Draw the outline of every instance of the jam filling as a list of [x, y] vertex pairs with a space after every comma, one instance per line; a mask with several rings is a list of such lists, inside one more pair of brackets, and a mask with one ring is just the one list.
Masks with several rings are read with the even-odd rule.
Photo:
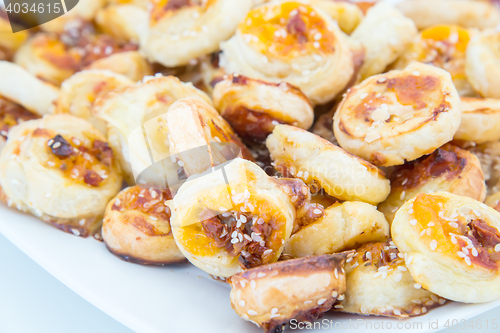
[[[48, 140], [47, 145], [51, 157], [47, 163], [51, 167], [55, 167], [61, 170], [67, 176], [91, 186], [96, 187], [108, 177], [108, 172], [113, 162], [113, 152], [107, 143], [99, 140], [93, 140], [91, 149], [84, 146], [79, 139], [72, 137], [69, 141], [59, 134]], [[47, 134], [45, 130], [37, 129], [34, 133], [35, 136], [40, 135]]]
[[404, 190], [412, 189], [423, 185], [432, 179], [445, 174], [450, 179], [461, 173], [468, 161], [463, 156], [463, 151], [455, 146], [448, 145], [438, 149], [430, 155], [422, 157], [416, 161], [407, 163], [400, 167], [396, 171], [392, 173], [391, 179], [391, 183], [395, 187], [400, 187]]
[[[206, 236], [214, 241], [218, 248], [223, 248], [230, 255], [238, 258], [239, 263], [242, 268], [246, 269], [270, 263], [274, 257], [274, 251], [282, 245], [281, 241], [273, 237], [273, 233], [280, 231], [280, 226], [274, 217], [267, 221], [260, 217], [250, 213], [234, 212], [225, 212], [219, 215], [204, 219], [201, 223], [203, 229]], [[203, 215], [213, 215], [211, 211], [206, 211]]]

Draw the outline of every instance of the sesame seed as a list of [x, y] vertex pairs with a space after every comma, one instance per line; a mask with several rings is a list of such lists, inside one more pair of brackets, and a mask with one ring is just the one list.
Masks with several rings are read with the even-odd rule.
[[471, 260], [468, 256], [464, 258], [465, 261], [468, 266], [471, 266], [472, 262], [471, 264]]
[[432, 240], [430, 244], [430, 247], [433, 252], [437, 247], [438, 244], [436, 240]]
[[313, 43], [314, 48], [315, 47], [316, 48], [320, 48], [320, 43], [316, 41]]
[[403, 275], [400, 273], [395, 276], [395, 280], [396, 282], [400, 282], [402, 279]]
[[430, 227], [431, 227], [435, 226], [434, 222], [429, 222], [427, 226]]
[[408, 222], [412, 225], [416, 225], [417, 224], [417, 220], [415, 219], [411, 220]]
[[407, 271], [407, 268], [403, 266], [398, 266], [397, 269], [401, 271]]
[[334, 274], [337, 279], [338, 279], [338, 272], [337, 267], [334, 271]]
[[264, 250], [263, 255], [267, 255], [272, 254], [272, 250], [270, 249], [269, 249], [265, 251]]
[[494, 250], [496, 252], [500, 252], [500, 243], [499, 243], [495, 245]]
[[236, 238], [232, 238], [234, 239], [231, 239], [231, 243], [234, 244], [238, 243], [240, 241]]
[[240, 281], [241, 288], [242, 286], [244, 288], [246, 285], [245, 281]]
[[332, 297], [335, 298], [338, 296], [338, 292], [337, 291], [333, 291], [332, 293]]
[[312, 301], [308, 300], [309, 301], [305, 301], [304, 304], [306, 305], [312, 303]]
[[51, 146], [53, 147], [51, 148], [55, 149], [59, 148], [61, 145], [61, 143], [59, 142], [57, 142]]
[[379, 83], [383, 83], [387, 81], [387, 78], [385, 77], [381, 77], [383, 78], [380, 78], [376, 81]]
[[271, 318], [280, 317], [280, 314], [273, 314], [269, 317]]
[[401, 315], [401, 311], [397, 309], [395, 309], [394, 308], [393, 313], [398, 316]]
[[247, 311], [248, 315], [255, 316], [258, 314], [256, 311], [252, 310], [249, 310]]
[[343, 295], [339, 295], [337, 299], [340, 301], [343, 301], [345, 299], [345, 295], [341, 294]]
[[261, 272], [260, 271], [257, 275], [258, 278], [262, 278], [266, 276], [266, 274]]
[[256, 283], [253, 279], [251, 282], [250, 280], [250, 285], [252, 289], [255, 289], [256, 287]]
[[324, 304], [327, 300], [327, 298], [322, 298], [318, 300], [317, 303], [319, 305], [320, 305]]
[[157, 217], [151, 216], [149, 218], [154, 221], [157, 221], [159, 219]]
[[273, 314], [273, 315], [278, 313], [279, 309], [278, 308], [274, 308], [271, 310], [271, 314]]
[[240, 306], [244, 307], [246, 303], [244, 300], [240, 300], [239, 303]]
[[71, 229], [72, 232], [75, 236], [79, 236], [80, 235], [80, 231], [76, 229]]
[[439, 298], [439, 304], [443, 305], [444, 304], [446, 303], [446, 300], [441, 298], [440, 300]]
[[323, 212], [319, 209], [315, 209], [314, 208], [313, 213], [318, 215], [322, 213]]
[[458, 228], [459, 226], [457, 223], [453, 222], [449, 222], [449, 225], [453, 228]]
[[335, 305], [334, 308], [339, 309], [343, 309], [343, 306], [341, 305]]
[[414, 283], [414, 288], [417, 289], [421, 289], [422, 287], [422, 285], [418, 283], [416, 283], [415, 285]]
[[371, 260], [372, 259], [372, 255], [371, 252], [366, 252], [366, 254], [365, 255], [368, 260]]

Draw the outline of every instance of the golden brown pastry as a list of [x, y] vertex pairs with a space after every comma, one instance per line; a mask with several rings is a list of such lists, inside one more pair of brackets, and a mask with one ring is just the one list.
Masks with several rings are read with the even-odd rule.
[[148, 19], [148, 14], [146, 9], [132, 4], [118, 4], [116, 5], [110, 5], [99, 10], [96, 15], [95, 18], [96, 23], [103, 32], [111, 36], [116, 40], [123, 43], [131, 41], [139, 43], [139, 36], [147, 29]]
[[166, 116], [166, 121], [167, 135], [169, 144], [168, 148], [169, 152], [179, 165], [185, 175], [188, 177], [192, 175], [201, 174], [209, 169], [224, 163], [234, 158], [239, 157], [253, 160], [252, 154], [248, 149], [239, 139], [235, 134], [231, 127], [217, 112], [213, 107], [206, 103], [199, 100], [186, 98], [179, 100], [171, 105]]
[[183, 0], [154, 0], [150, 12], [149, 27], [143, 36], [140, 36], [141, 49], [150, 61], [158, 62], [167, 67], [175, 67], [188, 64], [190, 60], [212, 53], [219, 49], [219, 43], [231, 37], [236, 29], [239, 22], [244, 19], [247, 13], [253, 5], [253, 0], [217, 0], [207, 1], [197, 0], [193, 1]]
[[291, 322], [312, 322], [322, 317], [323, 313], [329, 310], [335, 302], [346, 290], [344, 266], [346, 254], [315, 256], [283, 261], [255, 268], [234, 275], [228, 280], [232, 287], [230, 295], [232, 307], [240, 317], [255, 324], [266, 332], [282, 332], [283, 326]]
[[364, 201], [373, 204], [377, 204], [385, 199], [391, 190], [389, 182], [378, 168], [319, 137], [302, 129], [287, 125], [277, 125], [272, 133], [268, 138], [266, 143], [276, 167], [285, 177], [294, 177], [299, 178], [316, 190], [323, 188], [330, 195], [342, 200]]
[[385, 241], [389, 236], [389, 225], [383, 214], [378, 211], [375, 206], [360, 202], [346, 202], [335, 204], [325, 209], [325, 213], [323, 217], [303, 227], [291, 236], [285, 247], [284, 253], [296, 257], [304, 257], [310, 255], [316, 255], [327, 254], [355, 248], [361, 244], [371, 242]]
[[403, 70], [395, 70], [371, 77], [349, 90], [334, 116], [334, 133], [341, 147], [350, 152], [357, 155], [378, 166], [387, 166], [400, 165], [407, 161], [411, 161], [430, 153], [452, 139], [459, 127], [461, 119], [461, 101], [448, 72], [433, 66], [415, 62]]
[[495, 27], [500, 20], [500, 12], [493, 2], [495, 1], [459, 0], [405, 0], [398, 4], [397, 8], [414, 21], [419, 29], [424, 29], [441, 24], [455, 24], [470, 28], [478, 28], [483, 29], [489, 27]]
[[379, 205], [379, 210], [384, 213], [388, 221], [392, 222], [395, 214], [400, 207], [407, 201], [413, 198], [420, 193], [431, 193], [439, 191], [447, 191], [456, 195], [467, 196], [480, 201], [484, 201], [486, 194], [486, 187], [484, 177], [479, 159], [471, 153], [452, 145], [447, 144], [429, 155], [395, 168], [390, 177], [391, 183], [391, 193], [385, 201]]
[[461, 96], [471, 96], [475, 94], [473, 89], [467, 79], [465, 71], [466, 51], [470, 38], [474, 35], [472, 29], [466, 29], [456, 25], [438, 25], [426, 29], [420, 33], [418, 37], [403, 54], [398, 60], [394, 67], [397, 69], [403, 69], [413, 61], [419, 61], [427, 64], [431, 64], [440, 68], [447, 70], [451, 75], [456, 88]]
[[97, 60], [108, 57], [114, 53], [128, 51], [137, 49], [136, 45], [131, 43], [119, 44], [109, 36], [96, 34], [92, 25], [87, 22], [77, 20], [65, 26], [65, 31], [61, 33], [38, 33], [21, 46], [15, 55], [14, 62], [23, 67], [29, 72], [38, 77], [53, 84], [58, 85], [74, 73], [86, 67]]
[[498, 50], [500, 43], [500, 32], [497, 30], [489, 29], [475, 35], [470, 42], [467, 49], [466, 64], [466, 73], [467, 77], [474, 89], [484, 97], [487, 97], [500, 99], [500, 56]]
[[404, 255], [406, 266], [415, 281], [425, 289], [451, 300], [468, 303], [478, 303], [492, 301], [500, 298], [500, 273], [499, 269], [500, 253], [500, 213], [480, 202], [473, 199], [444, 192], [438, 192], [434, 194], [420, 194], [415, 198], [406, 202], [396, 214], [391, 230], [394, 243]]
[[158, 188], [144, 188], [140, 186], [133, 186], [123, 190], [114, 198], [107, 205], [102, 228], [102, 237], [109, 251], [124, 260], [141, 264], [160, 265], [182, 262], [185, 258], [175, 244], [170, 225], [171, 212], [166, 201], [173, 199], [169, 190]]
[[240, 137], [257, 141], [264, 141], [277, 124], [289, 124], [305, 129], [310, 129], [314, 119], [314, 112], [311, 104], [307, 97], [297, 88], [285, 82], [279, 83], [271, 83], [260, 80], [251, 79], [240, 75], [234, 74], [217, 83], [213, 92], [214, 106], [229, 123]]
[[192, 264], [212, 275], [224, 277], [231, 276], [245, 269], [277, 261], [292, 231], [297, 214], [296, 209], [289, 196], [278, 182], [266, 175], [264, 171], [252, 162], [237, 158], [223, 166], [186, 182], [181, 186], [172, 203], [171, 227], [177, 244], [181, 251]]
[[472, 141], [476, 143], [482, 143], [500, 141], [500, 99], [485, 99], [462, 97], [462, 121], [458, 131], [454, 136], [454, 140], [468, 141]]
[[112, 150], [101, 133], [85, 120], [70, 115], [62, 114], [46, 116], [42, 119], [26, 121], [11, 129], [8, 140], [0, 155], [0, 185], [8, 205], [15, 207], [19, 210], [29, 212], [62, 230], [83, 237], [93, 234], [100, 227], [106, 204], [119, 191], [122, 181], [122, 176]]
[[397, 59], [411, 43], [417, 34], [417, 30], [413, 22], [389, 4], [383, 3], [380, 3], [369, 9], [365, 18], [351, 35], [353, 39], [361, 43], [366, 48], [364, 63], [361, 68], [360, 73], [361, 79], [365, 79], [376, 74], [382, 73], [386, 67]]
[[146, 76], [154, 75], [152, 67], [142, 55], [137, 51], [125, 51], [112, 54], [108, 56], [95, 60], [83, 68], [86, 69], [91, 69], [108, 70], [125, 76], [135, 82], [142, 80]]
[[[182, 98], [192, 98], [202, 100], [211, 105], [211, 101], [208, 96], [188, 83], [183, 83], [174, 76], [163, 77], [159, 75], [156, 77], [147, 77], [141, 82], [120, 91], [112, 91], [97, 99], [92, 110], [94, 117], [105, 120], [108, 124], [108, 138], [110, 145], [117, 154], [127, 182], [131, 184], [135, 184], [135, 177], [152, 164], [170, 156], [168, 149], [168, 141], [164, 116], [171, 104]], [[141, 129], [143, 125], [151, 129], [147, 131], [148, 137], [148, 142], [146, 142]], [[148, 149], [148, 145], [153, 148], [155, 161], [151, 161]], [[137, 163], [133, 167], [132, 163]], [[134, 176], [134, 167], [136, 172]]]
[[0, 61], [0, 96], [13, 102], [21, 105], [28, 110], [36, 114], [41, 115], [49, 114], [53, 112], [53, 102], [57, 99], [59, 92], [58, 88], [50, 84], [39, 79], [21, 67], [13, 63], [5, 61]]
[[84, 70], [73, 75], [62, 83], [59, 96], [55, 104], [55, 113], [69, 113], [75, 116], [85, 119], [91, 123], [102, 132], [106, 134], [106, 121], [92, 117], [92, 107], [96, 99], [109, 91], [131, 86], [135, 83], [125, 76], [106, 70]]
[[315, 104], [322, 104], [331, 100], [344, 89], [354, 72], [352, 54], [347, 40], [335, 21], [323, 11], [303, 3], [295, 1], [278, 0], [264, 4], [252, 10], [245, 19], [241, 21], [235, 35], [221, 46], [223, 53], [220, 64], [229, 73], [236, 73], [249, 77], [277, 83], [287, 82], [301, 89], [304, 94]]
[[400, 253], [393, 241], [365, 244], [358, 249], [354, 257], [347, 260], [345, 267], [346, 275], [346, 294], [338, 297], [339, 304], [334, 306], [334, 310], [344, 312], [365, 315], [373, 315], [391, 317], [402, 319], [425, 314], [431, 309], [445, 304], [446, 300], [422, 288], [413, 279], [405, 265], [404, 255]]

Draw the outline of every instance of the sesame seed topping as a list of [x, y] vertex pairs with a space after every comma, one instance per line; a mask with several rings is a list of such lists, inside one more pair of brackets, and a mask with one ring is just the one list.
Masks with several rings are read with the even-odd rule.
[[240, 300], [239, 303], [240, 306], [244, 307], [246, 304], [247, 303], [243, 300]]
[[414, 288], [417, 289], [421, 289], [422, 287], [422, 285], [418, 283], [416, 283], [415, 285], [414, 283]]
[[345, 295], [341, 294], [342, 295], [339, 295], [337, 299], [340, 301], [343, 301], [345, 299]]
[[471, 260], [468, 256], [464, 258], [465, 261], [468, 266], [471, 266], [472, 262], [471, 264]]
[[252, 289], [255, 289], [256, 287], [256, 283], [253, 279], [251, 282], [250, 280], [250, 285]]
[[408, 222], [412, 225], [416, 225], [417, 224], [417, 220], [415, 219], [411, 220]]
[[338, 296], [338, 292], [337, 291], [333, 291], [332, 293], [332, 297], [335, 298]]
[[319, 209], [315, 209], [314, 208], [313, 213], [318, 215], [322, 213], [323, 212]]
[[273, 314], [273, 315], [277, 313], [278, 313], [279, 309], [278, 308], [274, 308], [271, 310], [271, 314]]
[[318, 300], [317, 303], [319, 305], [320, 305], [324, 304], [327, 300], [327, 298], [322, 298]]
[[250, 310], [247, 311], [248, 315], [255, 316], [258, 314], [256, 311], [250, 309]]
[[261, 272], [260, 271], [257, 275], [258, 278], [262, 278], [266, 276], [266, 274]]
[[76, 229], [71, 229], [72, 232], [75, 236], [79, 236], [80, 235], [80, 231]]
[[343, 309], [343, 306], [341, 305], [335, 305], [334, 308], [339, 309]]
[[407, 271], [407, 268], [403, 266], [398, 266], [397, 269], [401, 271]]
[[430, 247], [433, 252], [437, 247], [438, 244], [436, 240], [432, 240], [430, 244]]
[[494, 250], [496, 252], [500, 252], [500, 243], [499, 243], [495, 245]]
[[393, 313], [398, 316], [401, 315], [401, 311], [397, 309], [395, 309], [394, 308]]
[[309, 301], [305, 301], [304, 304], [306, 305], [312, 303], [312, 301], [308, 300]]

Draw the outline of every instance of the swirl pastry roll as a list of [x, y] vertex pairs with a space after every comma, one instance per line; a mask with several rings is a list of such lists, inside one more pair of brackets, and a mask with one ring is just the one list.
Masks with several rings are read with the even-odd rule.
[[0, 80], [0, 96], [13, 102], [21, 105], [28, 110], [38, 115], [43, 115], [52, 113], [53, 109], [53, 103], [57, 98], [59, 93], [59, 89], [51, 84], [43, 81], [32, 75], [22, 67], [10, 62], [4, 61], [0, 61], [0, 73], [2, 73]]
[[412, 277], [405, 265], [404, 255], [398, 250], [393, 241], [389, 240], [385, 242], [364, 244], [357, 250], [355, 256], [347, 260], [345, 267], [346, 275], [346, 294], [338, 297], [339, 302], [333, 310], [364, 315], [373, 315], [391, 317], [402, 319], [425, 314], [431, 309], [445, 304], [446, 300], [422, 288]]
[[167, 204], [168, 200], [173, 199], [169, 190], [154, 188], [144, 188], [136, 185], [123, 190], [113, 199], [109, 203], [106, 209], [102, 229], [102, 236], [108, 250], [112, 253], [126, 261], [143, 264], [160, 265], [182, 262], [185, 258], [177, 247], [171, 231], [170, 222], [171, 211]]
[[314, 118], [314, 112], [311, 104], [305, 95], [297, 88], [287, 83], [270, 83], [260, 80], [251, 79], [240, 75], [235, 74], [217, 83], [213, 92], [214, 105], [234, 129], [240, 137], [257, 141], [264, 141], [277, 124], [288, 124], [307, 129], [312, 125]]
[[231, 37], [236, 29], [240, 21], [244, 19], [246, 15], [253, 5], [253, 0], [242, 0], [238, 1], [228, 0], [219, 0], [207, 1], [197, 0], [193, 1], [187, 0], [155, 0], [152, 4], [148, 29], [144, 36], [140, 36], [141, 49], [150, 61], [158, 62], [167, 67], [174, 67], [186, 65], [193, 59], [219, 50], [219, 43]]
[[458, 131], [455, 135], [454, 140], [467, 141], [471, 141], [479, 144], [482, 143], [500, 141], [500, 99], [482, 99], [478, 98], [462, 97], [462, 121]]
[[311, 255], [318, 255], [338, 252], [349, 249], [355, 248], [361, 244], [371, 242], [385, 241], [389, 236], [389, 225], [383, 214], [378, 211], [375, 206], [360, 202], [346, 202], [341, 204], [337, 203], [325, 209], [325, 212], [323, 217], [303, 227], [297, 232], [293, 234], [287, 243], [285, 248], [284, 253], [295, 257], [303, 257]]
[[331, 100], [344, 89], [354, 73], [352, 54], [346, 38], [334, 20], [326, 13], [318, 8], [296, 1], [279, 0], [264, 4], [252, 10], [239, 25], [235, 35], [229, 40], [221, 44], [223, 55], [221, 64], [228, 73], [236, 73], [253, 78], [277, 83], [287, 82], [301, 89], [313, 104], [323, 104]]
[[379, 205], [379, 210], [384, 213], [389, 222], [392, 222], [395, 214], [400, 207], [407, 201], [413, 198], [420, 193], [431, 193], [439, 191], [446, 191], [458, 195], [470, 197], [479, 201], [484, 201], [486, 194], [486, 188], [485, 181], [480, 162], [476, 156], [469, 152], [452, 145], [447, 144], [429, 155], [395, 168], [390, 177], [391, 183], [391, 192], [387, 199]]
[[500, 99], [500, 70], [500, 56], [498, 49], [500, 46], [500, 31], [491, 29], [482, 32], [475, 35], [470, 42], [466, 54], [466, 75], [475, 90], [480, 93], [483, 97], [487, 97]]
[[346, 291], [344, 264], [347, 254], [334, 254], [308, 257], [283, 261], [251, 269], [234, 275], [228, 280], [232, 287], [230, 295], [232, 307], [240, 317], [255, 324], [266, 332], [282, 332], [283, 326], [287, 324], [293, 319], [299, 322], [312, 322], [322, 317], [323, 313], [330, 310], [335, 301]]
[[378, 168], [363, 160], [345, 151], [341, 148], [307, 131], [288, 125], [277, 125], [272, 133], [267, 139], [266, 144], [276, 167], [285, 177], [295, 177], [299, 178], [316, 190], [323, 188], [329, 195], [342, 200], [364, 201], [373, 204], [377, 204], [385, 199], [391, 190], [389, 182]]
[[353, 39], [361, 43], [366, 48], [365, 59], [360, 71], [361, 79], [363, 79], [383, 72], [387, 66], [394, 62], [409, 46], [417, 34], [417, 29], [412, 21], [406, 17], [392, 6], [385, 3], [380, 3], [369, 9], [367, 15], [351, 35]]
[[435, 149], [452, 140], [460, 125], [461, 119], [461, 101], [448, 72], [433, 66], [419, 63], [413, 63], [403, 70], [394, 70], [387, 73], [371, 77], [349, 90], [334, 116], [334, 133], [341, 147], [361, 157], [378, 166], [387, 166], [400, 165], [407, 161], [412, 161], [424, 155], [432, 153]]
[[141, 55], [138, 51], [125, 51], [112, 54], [108, 56], [95, 60], [83, 68], [86, 69], [90, 69], [109, 70], [115, 73], [123, 75], [135, 82], [142, 80], [146, 76], [153, 75], [153, 70], [151, 65]]
[[4, 193], [8, 205], [29, 212], [62, 230], [83, 237], [93, 234], [100, 226], [107, 202], [120, 190], [122, 178], [112, 150], [101, 133], [85, 120], [69, 115], [52, 115], [36, 120], [31, 120], [20, 124], [11, 129], [8, 140], [0, 155], [0, 185]]
[[109, 36], [96, 34], [93, 27], [90, 23], [77, 20], [67, 25], [64, 32], [56, 34], [54, 33], [37, 33], [21, 46], [15, 55], [14, 62], [28, 70], [32, 74], [48, 82], [58, 85], [74, 73], [86, 67], [97, 60], [108, 57], [115, 53], [138, 49], [136, 45], [131, 43], [121, 44], [117, 43], [114, 39]]
[[[164, 115], [175, 101], [182, 98], [199, 99], [211, 105], [211, 100], [206, 94], [187, 83], [183, 83], [175, 77], [171, 76], [165, 77], [159, 76], [157, 77], [146, 77], [142, 82], [119, 91], [111, 91], [96, 100], [92, 110], [94, 117], [105, 120], [108, 124], [108, 137], [110, 145], [117, 154], [127, 182], [131, 184], [135, 184], [134, 172], [131, 164], [132, 160], [140, 162], [140, 170], [144, 169], [153, 163], [150, 159], [147, 144], [155, 152], [155, 158], [159, 161], [170, 156], [168, 149], [168, 140]], [[147, 143], [144, 140], [141, 128], [144, 124], [147, 128], [146, 133], [148, 137]]]
[[466, 148], [471, 152], [478, 157], [482, 167], [484, 176], [486, 182], [487, 188], [487, 194], [490, 195], [500, 192], [500, 141], [490, 142]]
[[434, 194], [420, 194], [415, 198], [405, 203], [397, 212], [391, 228], [393, 240], [406, 259], [405, 263], [415, 281], [425, 289], [451, 300], [468, 303], [480, 303], [500, 299], [500, 251], [500, 213], [482, 203], [471, 198], [459, 196], [445, 192], [438, 192]]
[[500, 20], [500, 12], [493, 1], [459, 0], [405, 0], [398, 4], [397, 8], [402, 11], [404, 15], [412, 19], [419, 29], [424, 29], [441, 24], [454, 24], [469, 28], [478, 28], [482, 29], [496, 26]]
[[296, 210], [288, 195], [274, 179], [266, 175], [264, 171], [252, 162], [237, 158], [215, 170], [188, 181], [181, 186], [172, 203], [171, 225], [176, 242], [181, 251], [192, 264], [215, 276], [228, 277], [245, 269], [277, 261], [281, 254], [286, 242], [290, 237], [296, 216]]
[[123, 43], [131, 41], [135, 42], [139, 42], [139, 36], [147, 29], [148, 19], [148, 15], [147, 10], [135, 5], [129, 3], [125, 4], [110, 5], [98, 11], [95, 18], [96, 23], [103, 32], [111, 36], [116, 40]]
[[135, 83], [125, 76], [106, 70], [86, 70], [76, 73], [62, 83], [60, 93], [56, 103], [55, 113], [69, 113], [75, 116], [85, 119], [91, 123], [102, 132], [106, 133], [106, 124], [103, 120], [92, 117], [92, 108], [93, 104], [97, 98], [112, 90], [124, 88], [132, 85]]
[[395, 68], [402, 69], [409, 65], [413, 61], [417, 61], [436, 66], [450, 72], [454, 83], [460, 95], [465, 96], [470, 96], [475, 94], [473, 89], [467, 79], [465, 71], [465, 56], [467, 47], [470, 39], [473, 35], [473, 31], [454, 25], [439, 25], [427, 29], [421, 32], [419, 36], [403, 54], [395, 64]]
[[485, 203], [500, 212], [500, 192], [497, 192], [497, 193], [490, 196], [486, 199]]

